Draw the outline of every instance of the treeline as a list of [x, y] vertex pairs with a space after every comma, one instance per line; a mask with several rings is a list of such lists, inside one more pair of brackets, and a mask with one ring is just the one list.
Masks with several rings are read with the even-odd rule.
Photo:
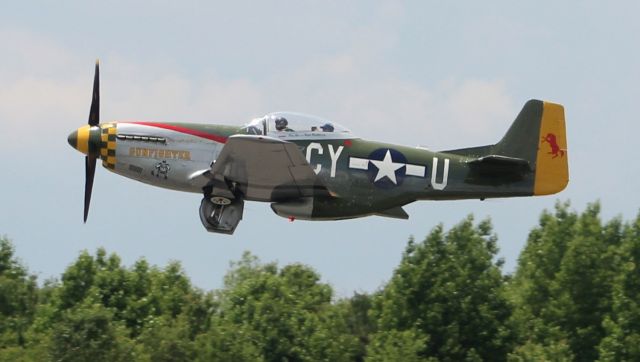
[[84, 251], [64, 272], [60, 279], [39, 284], [16, 259], [11, 242], [0, 237], [0, 360], [5, 361], [500, 361], [627, 361], [640, 361], [640, 215], [629, 223], [617, 218], [602, 223], [599, 204], [591, 204], [581, 214], [571, 210], [567, 203], [559, 203], [553, 212], [543, 212], [538, 225], [532, 229], [513, 275], [502, 274], [502, 261], [497, 259], [497, 238], [489, 221], [475, 222], [470, 216], [448, 231], [438, 225], [421, 242], [410, 238], [400, 263], [386, 285], [377, 292], [337, 300], [330, 285], [320, 282], [320, 275], [308, 266], [297, 264], [282, 266], [262, 262], [248, 252], [229, 268], [222, 289], [206, 292], [193, 286], [177, 261], [162, 268], [151, 266], [143, 258], [130, 267], [123, 266], [118, 256], [99, 248], [94, 256]]

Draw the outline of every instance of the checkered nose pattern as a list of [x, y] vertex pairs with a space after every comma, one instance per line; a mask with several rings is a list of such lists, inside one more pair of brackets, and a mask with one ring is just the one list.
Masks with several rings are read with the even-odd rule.
[[88, 125], [79, 128], [68, 135], [68, 143], [80, 152], [86, 155], [92, 155], [99, 156], [103, 163], [104, 167], [111, 169], [115, 169], [116, 157], [116, 141], [117, 129], [115, 124], [111, 123], [107, 123], [92, 127]]
[[109, 169], [115, 169], [116, 159], [116, 144], [117, 128], [115, 124], [110, 123], [101, 125], [100, 144], [100, 157], [103, 162], [103, 166]]

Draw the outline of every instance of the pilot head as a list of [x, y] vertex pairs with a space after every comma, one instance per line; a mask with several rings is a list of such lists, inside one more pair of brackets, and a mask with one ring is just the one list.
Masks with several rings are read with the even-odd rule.
[[327, 123], [322, 126], [319, 127], [325, 132], [333, 132], [334, 130], [333, 124]]
[[284, 131], [287, 128], [288, 122], [284, 117], [277, 117], [275, 120], [275, 122], [276, 130], [280, 131]]

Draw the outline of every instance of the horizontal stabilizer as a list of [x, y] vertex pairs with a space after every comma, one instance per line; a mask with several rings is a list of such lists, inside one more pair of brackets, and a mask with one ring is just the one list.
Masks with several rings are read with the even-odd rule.
[[500, 185], [521, 180], [528, 174], [533, 172], [530, 162], [524, 159], [492, 154], [474, 159], [466, 162], [470, 167], [470, 172], [465, 181], [475, 184], [485, 184]]
[[376, 215], [386, 217], [392, 218], [403, 219], [405, 220], [409, 218], [409, 216], [406, 212], [402, 207], [398, 206], [399, 207], [396, 207], [381, 211], [377, 212]]
[[522, 173], [532, 171], [529, 161], [524, 159], [498, 155], [486, 155], [467, 162], [469, 164], [473, 167], [478, 167], [490, 169], [493, 171], [501, 171], [507, 173]]
[[487, 146], [482, 146], [466, 148], [449, 150], [441, 151], [442, 153], [446, 153], [458, 155], [468, 157], [478, 157], [484, 155], [491, 154], [494, 145], [485, 145]]

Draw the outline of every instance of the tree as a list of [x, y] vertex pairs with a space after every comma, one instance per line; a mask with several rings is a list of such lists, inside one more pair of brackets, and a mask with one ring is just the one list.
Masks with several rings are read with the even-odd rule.
[[36, 277], [28, 274], [27, 269], [15, 258], [14, 249], [10, 241], [5, 237], [0, 237], [0, 348], [11, 346], [24, 346], [25, 342], [25, 333], [28, 327], [31, 323], [35, 312], [37, 303], [37, 290]]
[[615, 218], [603, 226], [599, 218], [600, 205], [594, 202], [580, 215], [568, 211], [568, 204], [557, 204], [555, 217], [545, 212], [541, 218], [540, 226], [532, 231], [526, 246], [520, 258], [518, 268], [509, 289], [515, 308], [513, 323], [519, 332], [520, 344], [554, 349], [553, 346], [568, 345], [575, 360], [594, 360], [598, 358], [597, 346], [605, 335], [603, 324], [605, 317], [610, 313], [612, 304], [611, 296], [613, 279], [618, 272], [619, 251], [622, 235], [622, 222]]
[[620, 255], [621, 259], [619, 272], [616, 276], [613, 286], [613, 302], [611, 314], [604, 320], [604, 327], [606, 331], [606, 336], [601, 342], [599, 347], [600, 359], [604, 361], [640, 360], [640, 213], [633, 223], [625, 227]]
[[618, 218], [602, 223], [599, 203], [590, 204], [581, 214], [569, 210], [569, 203], [557, 203], [554, 213], [543, 211], [539, 224], [531, 231], [514, 275], [503, 277], [494, 233], [488, 220], [475, 224], [471, 216], [446, 232], [442, 226], [435, 227], [421, 243], [411, 237], [400, 262], [386, 286], [372, 295], [358, 294], [334, 302], [332, 288], [311, 268], [297, 263], [280, 267], [275, 263], [262, 263], [248, 252], [228, 270], [222, 289], [206, 293], [194, 287], [178, 262], [172, 262], [163, 268], [151, 266], [142, 258], [130, 267], [123, 266], [119, 257], [99, 248], [93, 256], [85, 251], [62, 273], [61, 281], [48, 280], [39, 288], [35, 279], [15, 257], [12, 244], [5, 238], [0, 238], [0, 360], [31, 361], [129, 360], [152, 361], [190, 360], [203, 361], [406, 361], [431, 360], [454, 361], [507, 360], [511, 361], [640, 360], [640, 214], [629, 224]]
[[80, 360], [90, 355], [77, 352], [97, 353], [101, 349], [110, 359], [149, 358], [156, 360], [167, 358], [190, 360], [193, 356], [193, 345], [196, 335], [206, 331], [214, 309], [211, 295], [203, 293], [192, 286], [178, 262], [171, 262], [163, 269], [152, 267], [143, 259], [138, 260], [131, 268], [124, 267], [116, 254], [108, 254], [101, 247], [93, 256], [85, 251], [63, 273], [61, 282], [50, 282], [40, 289], [41, 301], [27, 335], [27, 346], [37, 352], [35, 356], [42, 357], [44, 351], [53, 358], [64, 360]]
[[62, 319], [53, 329], [51, 335], [50, 354], [51, 360], [62, 361], [130, 361], [133, 357], [133, 345], [127, 337], [123, 327], [113, 320], [113, 313], [99, 303], [93, 303], [89, 300], [75, 307], [65, 311]]
[[[409, 329], [404, 331], [390, 330], [379, 331], [371, 336], [371, 341], [367, 349], [367, 355], [365, 359], [366, 362], [389, 362], [393, 361], [402, 362], [413, 362], [426, 361], [421, 355], [426, 347], [428, 338], [422, 333], [414, 329]], [[427, 360], [431, 360], [438, 361], [435, 357]]]
[[[501, 261], [493, 262], [497, 252], [496, 237], [492, 233], [490, 221], [483, 221], [475, 228], [471, 216], [444, 234], [442, 226], [436, 227], [421, 244], [410, 240], [401, 262], [387, 285], [376, 300], [376, 309], [374, 313], [379, 321], [378, 328], [379, 332], [392, 331], [419, 333], [426, 345], [420, 353], [420, 357], [432, 357], [442, 360], [504, 360], [510, 348], [510, 333], [506, 323], [510, 315], [510, 308], [503, 293], [504, 279], [500, 272]], [[407, 341], [407, 334], [391, 334], [383, 337], [393, 340]]]
[[373, 306], [373, 298], [369, 294], [355, 293], [352, 297], [343, 299], [336, 302], [331, 308], [337, 315], [335, 318], [345, 323], [348, 334], [356, 338], [358, 342], [356, 354], [353, 357], [354, 361], [364, 361], [367, 351], [367, 347], [370, 343], [370, 337], [376, 332], [376, 322], [371, 318], [370, 313]]
[[516, 347], [514, 351], [508, 355], [508, 361], [513, 362], [527, 362], [550, 361], [564, 362], [574, 360], [574, 357], [570, 349], [565, 340], [548, 340], [545, 345], [535, 343], [530, 341], [522, 345]]
[[346, 333], [346, 325], [332, 312], [331, 303], [332, 291], [330, 286], [319, 282], [320, 277], [316, 272], [305, 266], [297, 264], [289, 265], [279, 269], [275, 263], [261, 264], [255, 257], [245, 252], [241, 261], [232, 265], [232, 269], [225, 278], [225, 287], [219, 294], [219, 309], [213, 320], [209, 333], [198, 337], [198, 349], [203, 360], [252, 360], [283, 361], [350, 360], [357, 347], [357, 340]]
[[147, 323], [142, 333], [137, 340], [139, 353], [145, 356], [150, 360], [155, 362], [170, 361], [193, 361], [195, 357], [195, 345], [193, 340], [190, 336], [190, 328], [187, 319], [184, 315], [180, 315], [177, 319], [171, 319], [167, 317], [157, 317]]
[[605, 334], [603, 323], [605, 316], [612, 312], [611, 287], [614, 277], [617, 273], [615, 260], [621, 241], [621, 222], [616, 218], [603, 227], [599, 218], [600, 204], [589, 205], [580, 216], [574, 228], [573, 237], [565, 254], [555, 281], [552, 286], [555, 297], [550, 303], [549, 311], [552, 324], [560, 327], [568, 338], [568, 343], [577, 360], [596, 360], [598, 356], [597, 346]]
[[[62, 284], [58, 290], [58, 300], [60, 310], [66, 310], [82, 302], [93, 285], [97, 270], [96, 264], [94, 259], [87, 251], [83, 251], [75, 262], [66, 269], [62, 276]], [[104, 249], [98, 249], [98, 255], [104, 254]]]
[[530, 232], [526, 245], [520, 255], [516, 271], [508, 287], [508, 294], [514, 307], [513, 318], [513, 325], [517, 333], [522, 339], [522, 344], [528, 339], [544, 345], [548, 341], [553, 341], [565, 338], [559, 329], [549, 325], [550, 316], [548, 308], [551, 300], [555, 298], [552, 292], [552, 285], [555, 281], [565, 254], [573, 237], [574, 226], [577, 221], [577, 215], [569, 210], [569, 203], [557, 203], [554, 215], [545, 210], [540, 217], [539, 225]]

